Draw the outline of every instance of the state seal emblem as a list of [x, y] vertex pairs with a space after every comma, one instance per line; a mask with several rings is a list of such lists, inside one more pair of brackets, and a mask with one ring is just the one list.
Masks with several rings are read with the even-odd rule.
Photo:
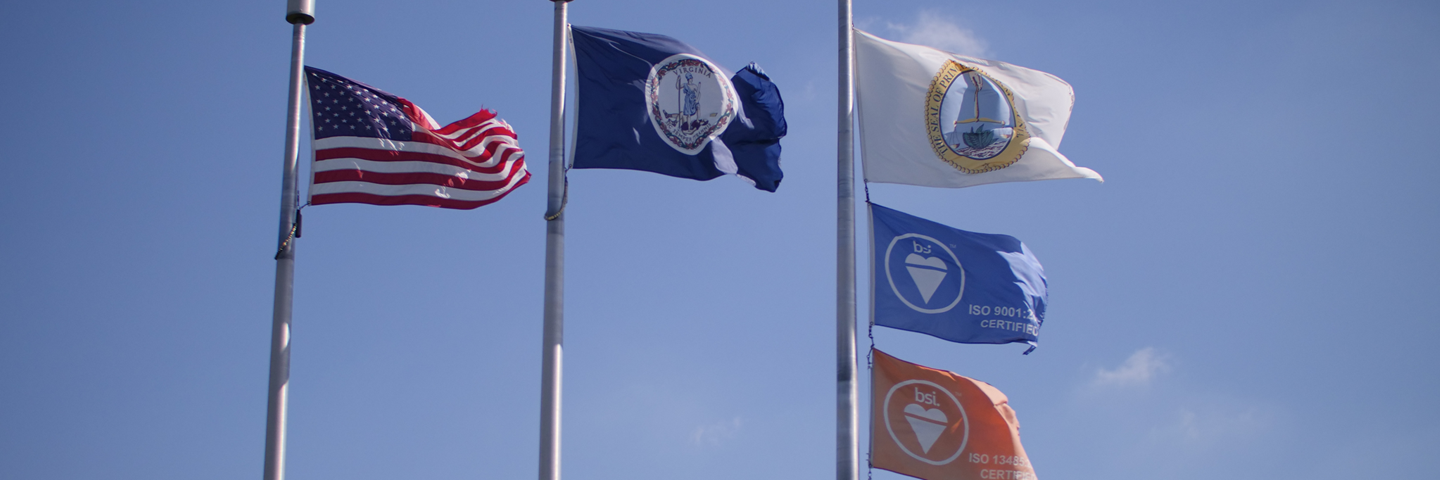
[[932, 80], [926, 99], [926, 125], [930, 144], [936, 155], [964, 173], [975, 174], [1003, 169], [1017, 162], [1028, 148], [1029, 135], [1023, 118], [1015, 111], [1013, 94], [1010, 89], [980, 70], [949, 59]]
[[702, 57], [684, 53], [671, 56], [653, 66], [646, 81], [645, 90], [651, 122], [657, 133], [670, 147], [689, 155], [696, 155], [709, 143], [710, 139], [723, 133], [735, 117], [738, 97], [733, 86], [718, 67]]

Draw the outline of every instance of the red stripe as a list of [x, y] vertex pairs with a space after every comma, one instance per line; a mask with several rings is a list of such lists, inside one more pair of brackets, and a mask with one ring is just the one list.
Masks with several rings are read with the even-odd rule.
[[463, 152], [486, 139], [486, 137], [482, 137], [466, 146], [457, 145], [454, 141], [440, 137], [428, 131], [423, 131], [417, 130], [412, 133], [412, 140], [416, 141], [453, 149], [459, 154], [479, 163], [483, 163], [489, 161], [503, 142], [497, 142], [493, 143], [480, 153], [476, 154], [470, 154]]
[[383, 185], [408, 185], [417, 184], [434, 185], [472, 191], [493, 191], [504, 188], [513, 179], [515, 172], [524, 170], [518, 167], [501, 180], [481, 180], [465, 179], [452, 175], [419, 172], [401, 173], [380, 173], [351, 169], [314, 172], [314, 184], [353, 181]]
[[[503, 136], [518, 140], [515, 136], [514, 132], [503, 126], [495, 126], [484, 131], [479, 134], [472, 137], [459, 146], [459, 150], [466, 151], [494, 136]], [[487, 150], [493, 152], [493, 148], [501, 142], [496, 142], [490, 146]]]
[[440, 144], [451, 146], [461, 150], [467, 150], [477, 144], [493, 136], [500, 136], [507, 137], [513, 140], [518, 140], [516, 133], [508, 127], [503, 125], [495, 125], [483, 130], [473, 131], [453, 139], [442, 137], [433, 132], [425, 131], [415, 131], [413, 135], [424, 135], [428, 143], [445, 142]]
[[473, 128], [468, 132], [455, 137], [453, 141], [460, 143], [473, 139], [477, 137], [483, 138], [489, 136], [503, 136], [518, 139], [517, 134], [508, 126], [501, 124], [494, 124], [481, 130], [477, 127]]
[[434, 124], [429, 122], [426, 114], [422, 114], [423, 109], [404, 98], [396, 97], [400, 104], [402, 112], [416, 124], [420, 125], [425, 129], [433, 129]]
[[[418, 152], [411, 152], [353, 147], [342, 147], [316, 150], [315, 155], [315, 161], [335, 159], [352, 158], [381, 162], [415, 161], [447, 165], [482, 173], [499, 173], [506, 169], [505, 161], [489, 167], [480, 167], [465, 161], [448, 156]], [[514, 161], [523, 161], [523, 157]]]
[[[515, 189], [511, 188], [493, 199], [474, 201], [462, 201], [422, 195], [385, 196], [361, 193], [346, 193], [322, 194], [313, 196], [309, 202], [313, 205], [344, 203], [358, 203], [376, 205], [414, 205], [456, 209], [472, 209], [495, 202], [503, 198]], [[514, 187], [518, 187], [528, 182], [530, 176], [527, 171], [525, 178], [521, 179]]]
[[491, 110], [486, 109], [478, 112], [467, 118], [454, 122], [435, 131], [441, 134], [449, 134], [461, 129], [475, 126], [490, 120], [496, 118], [496, 112]]

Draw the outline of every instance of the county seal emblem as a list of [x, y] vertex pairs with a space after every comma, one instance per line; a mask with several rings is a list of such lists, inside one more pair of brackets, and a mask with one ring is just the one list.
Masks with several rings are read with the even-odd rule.
[[698, 154], [715, 137], [724, 132], [736, 115], [737, 95], [733, 86], [718, 67], [702, 57], [683, 53], [670, 56], [652, 67], [646, 82], [645, 89], [651, 123], [658, 135], [671, 147], [688, 155]]
[[1017, 162], [1028, 148], [1029, 135], [1023, 117], [1014, 110], [1014, 93], [1008, 87], [992, 78], [983, 71], [948, 59], [932, 80], [926, 99], [925, 119], [930, 145], [937, 156], [963, 173], [976, 174], [1003, 169]]

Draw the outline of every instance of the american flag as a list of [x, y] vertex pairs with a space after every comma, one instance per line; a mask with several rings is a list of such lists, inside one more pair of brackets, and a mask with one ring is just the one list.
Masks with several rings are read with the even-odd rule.
[[485, 110], [441, 128], [424, 110], [405, 99], [329, 72], [305, 66], [311, 103], [314, 158], [309, 193], [309, 204], [358, 203], [378, 205], [420, 205], [459, 209], [471, 209], [494, 202], [531, 179], [513, 129], [493, 111]]

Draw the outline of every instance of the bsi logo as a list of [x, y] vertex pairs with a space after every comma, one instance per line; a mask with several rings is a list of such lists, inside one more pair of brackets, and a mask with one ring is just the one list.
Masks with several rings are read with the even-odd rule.
[[924, 380], [912, 379], [895, 384], [886, 394], [882, 408], [886, 431], [903, 452], [914, 459], [933, 465], [949, 464], [958, 458], [968, 442], [970, 433], [968, 416], [958, 399], [953, 393], [937, 384]]
[[963, 295], [965, 276], [963, 267], [954, 253], [943, 243], [931, 237], [920, 234], [910, 233], [895, 237], [887, 248], [884, 259], [884, 269], [892, 292], [906, 305], [919, 312], [933, 314], [948, 312], [958, 305]]

